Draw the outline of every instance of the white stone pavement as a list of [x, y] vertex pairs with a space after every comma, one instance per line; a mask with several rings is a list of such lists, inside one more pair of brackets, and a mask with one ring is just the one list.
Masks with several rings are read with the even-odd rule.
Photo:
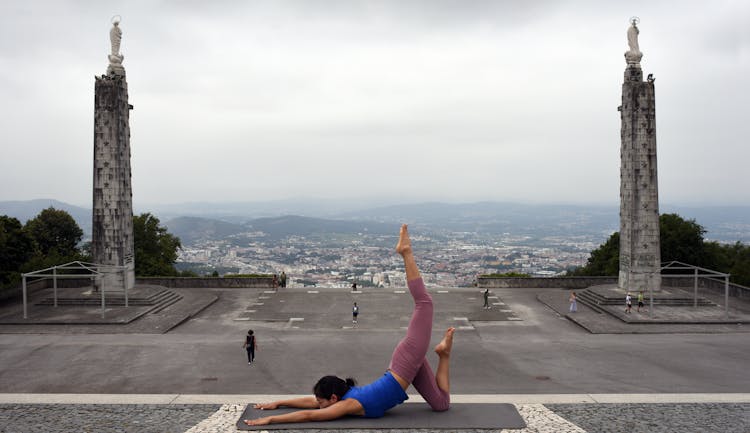
[[[474, 394], [452, 395], [452, 403], [513, 403], [527, 424], [527, 428], [520, 430], [508, 430], [508, 432], [530, 433], [563, 432], [586, 432], [584, 430], [546, 408], [543, 404], [611, 403], [750, 403], [750, 393], [727, 393], [723, 394], [703, 393], [693, 394]], [[267, 395], [263, 394], [229, 395], [146, 394], [0, 394], [0, 404], [158, 404], [170, 405], [193, 404], [222, 404], [221, 408], [212, 415], [186, 431], [185, 433], [223, 433], [236, 431], [236, 422], [248, 402], [267, 401], [299, 397], [299, 395]], [[410, 404], [424, 401], [417, 395], [410, 395]]]
[[[502, 430], [503, 432], [532, 433], [586, 433], [586, 431], [567, 421], [545, 407], [541, 404], [515, 404], [516, 408], [527, 423], [527, 429]], [[222, 433], [235, 432], [238, 418], [244, 410], [245, 404], [225, 404], [211, 416], [185, 432], [186, 433]], [[300, 425], [301, 430], [305, 425]]]

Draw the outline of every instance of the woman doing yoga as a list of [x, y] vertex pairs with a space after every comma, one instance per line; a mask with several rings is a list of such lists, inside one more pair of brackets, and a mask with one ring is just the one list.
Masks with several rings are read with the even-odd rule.
[[432, 331], [433, 309], [432, 299], [426, 290], [413, 255], [407, 225], [402, 225], [396, 251], [403, 257], [408, 287], [415, 304], [405, 338], [401, 340], [394, 350], [389, 367], [385, 374], [373, 383], [361, 387], [355, 386], [353, 379], [342, 379], [335, 376], [326, 376], [320, 379], [313, 389], [314, 396], [272, 402], [254, 405], [256, 409], [267, 410], [285, 407], [308, 409], [280, 415], [275, 415], [244, 421], [247, 425], [262, 425], [274, 423], [287, 423], [331, 420], [350, 415], [376, 418], [381, 416], [388, 410], [408, 399], [405, 390], [412, 384], [434, 411], [444, 411], [449, 408], [450, 400], [449, 367], [454, 328], [449, 328], [441, 341], [434, 349], [439, 358], [437, 370], [433, 372], [425, 356], [429, 347]]

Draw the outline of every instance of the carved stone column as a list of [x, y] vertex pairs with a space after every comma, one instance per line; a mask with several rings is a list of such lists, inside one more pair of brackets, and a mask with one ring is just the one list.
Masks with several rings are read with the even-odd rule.
[[628, 33], [631, 50], [625, 53], [627, 65], [622, 88], [621, 123], [620, 245], [620, 257], [618, 287], [632, 291], [660, 290], [661, 286], [661, 269], [656, 136], [654, 80], [650, 77], [644, 82], [640, 62], [641, 54], [638, 49], [636, 21]]
[[121, 290], [134, 286], [134, 254], [130, 146], [129, 112], [132, 108], [128, 101], [128, 90], [124, 69], [119, 62], [115, 69], [110, 62], [107, 75], [95, 78], [94, 143], [93, 190], [93, 216], [91, 249], [93, 263], [128, 267], [126, 272], [108, 273], [103, 281], [106, 290]]

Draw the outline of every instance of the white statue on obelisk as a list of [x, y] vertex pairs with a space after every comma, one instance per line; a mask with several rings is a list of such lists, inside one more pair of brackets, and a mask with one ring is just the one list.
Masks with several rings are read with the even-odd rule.
[[108, 58], [110, 63], [106, 73], [109, 75], [125, 75], [125, 71], [122, 65], [125, 56], [120, 53], [120, 48], [122, 37], [122, 31], [119, 26], [120, 20], [120, 16], [115, 16], [112, 21], [113, 25], [112, 29], [110, 30], [111, 52]]
[[629, 49], [625, 54], [625, 58], [628, 65], [640, 66], [640, 61], [643, 55], [639, 48], [638, 38], [639, 30], [637, 26], [640, 20], [636, 16], [631, 19], [631, 27], [628, 28], [627, 33], [627, 37], [628, 41]]

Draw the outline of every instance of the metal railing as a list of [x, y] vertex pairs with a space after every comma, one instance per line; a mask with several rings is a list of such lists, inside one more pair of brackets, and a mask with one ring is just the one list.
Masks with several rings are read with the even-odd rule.
[[[723, 278], [725, 290], [724, 299], [725, 317], [728, 318], [729, 298], [729, 280], [730, 274], [716, 271], [676, 261], [662, 263], [660, 271], [663, 277], [678, 278], [693, 278], [694, 282], [694, 307], [698, 307], [698, 278], [704, 278], [715, 281], [717, 278]], [[685, 270], [693, 272], [683, 274], [679, 273], [675, 274], [670, 273], [664, 274], [664, 270], [670, 270], [683, 271]], [[651, 295], [651, 311], [653, 311], [653, 295]]]
[[58, 287], [57, 280], [60, 278], [79, 278], [83, 277], [90, 278], [93, 286], [94, 281], [98, 282], [99, 289], [101, 296], [101, 314], [103, 319], [106, 310], [105, 291], [105, 276], [122, 272], [125, 306], [128, 307], [128, 288], [127, 277], [128, 265], [122, 266], [96, 264], [77, 261], [67, 263], [23, 274], [22, 275], [23, 307], [23, 315], [24, 319], [28, 319], [28, 313], [27, 278], [52, 278], [53, 282], [53, 306], [58, 307]]

